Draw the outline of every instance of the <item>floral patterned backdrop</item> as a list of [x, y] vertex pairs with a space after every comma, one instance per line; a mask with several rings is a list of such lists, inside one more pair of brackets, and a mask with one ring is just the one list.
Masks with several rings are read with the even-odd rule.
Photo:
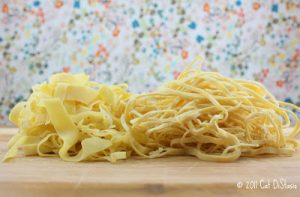
[[29, 95], [33, 84], [46, 80], [52, 74], [58, 72], [87, 73], [95, 81], [111, 84], [122, 82], [128, 83], [131, 91], [138, 92], [153, 90], [160, 84], [176, 77], [184, 67], [196, 57], [202, 55], [205, 59], [204, 70], [213, 70], [234, 78], [244, 78], [262, 82], [277, 98], [300, 105], [300, 93], [299, 89], [300, 81], [300, 0], [234, 0], [230, 1], [218, 0], [204, 1], [176, 0], [91, 0], [87, 1], [79, 0], [26, 0], [0, 0], [0, 124], [8, 124], [7, 115], [16, 102], [26, 99]]

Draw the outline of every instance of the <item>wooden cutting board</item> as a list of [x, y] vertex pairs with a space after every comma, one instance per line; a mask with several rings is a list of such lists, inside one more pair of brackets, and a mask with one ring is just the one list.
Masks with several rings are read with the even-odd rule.
[[[193, 157], [174, 157], [154, 159], [143, 159], [133, 158], [113, 164], [106, 162], [95, 162], [75, 163], [65, 162], [55, 158], [28, 157], [15, 159], [9, 162], [0, 164], [0, 196], [64, 196], [149, 196], [227, 196], [231, 195], [236, 196], [250, 196], [257, 195], [262, 196], [269, 195], [280, 196], [284, 195], [291, 196], [300, 196], [300, 150], [294, 157], [275, 157], [243, 158], [235, 162], [229, 163], [218, 163], [201, 161]], [[0, 128], [0, 157], [1, 159], [6, 151], [6, 144], [8, 140], [17, 129]]]

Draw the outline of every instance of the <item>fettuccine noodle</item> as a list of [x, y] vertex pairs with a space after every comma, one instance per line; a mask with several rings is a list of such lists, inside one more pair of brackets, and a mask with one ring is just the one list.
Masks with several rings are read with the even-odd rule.
[[88, 76], [81, 74], [70, 74], [62, 73], [53, 75], [48, 82], [33, 87], [33, 92], [28, 101], [18, 103], [11, 112], [9, 118], [20, 130], [8, 143], [8, 151], [4, 160], [16, 157], [20, 148], [25, 155], [58, 156], [65, 161], [86, 161], [107, 160], [113, 162], [135, 155], [147, 158], [155, 158], [170, 155], [192, 155], [207, 161], [233, 161], [242, 156], [250, 157], [264, 154], [285, 155], [292, 155], [299, 145], [296, 138], [300, 132], [299, 120], [297, 116], [291, 109], [300, 110], [297, 106], [276, 100], [261, 84], [251, 81], [232, 79], [213, 72], [204, 72], [193, 69], [185, 69], [177, 79], [163, 84], [157, 91], [141, 94], [133, 94], [126, 91], [126, 84], [108, 86], [90, 81]]
[[128, 98], [133, 94], [126, 92], [127, 85], [123, 84], [109, 87], [105, 85], [96, 83], [89, 81], [89, 77], [83, 74], [78, 74], [74, 75], [62, 73], [54, 75], [50, 78], [49, 83], [44, 83], [33, 87], [33, 92], [27, 102], [21, 102], [16, 105], [11, 112], [9, 117], [12, 122], [20, 128], [20, 131], [9, 141], [8, 146], [9, 150], [4, 159], [5, 160], [16, 156], [18, 149], [22, 149], [26, 155], [53, 156], [57, 155], [62, 159], [66, 161], [101, 160], [108, 160], [113, 162], [119, 159], [124, 159], [130, 155], [132, 151], [127, 141], [126, 132], [122, 127], [120, 118], [125, 109]]

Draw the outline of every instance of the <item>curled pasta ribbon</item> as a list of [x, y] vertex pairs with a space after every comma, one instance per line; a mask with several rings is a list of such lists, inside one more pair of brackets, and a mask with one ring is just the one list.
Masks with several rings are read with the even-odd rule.
[[43, 83], [34, 87], [33, 92], [27, 102], [21, 102], [14, 107], [10, 114], [9, 119], [21, 129], [8, 143], [9, 150], [3, 160], [16, 157], [18, 153], [18, 149], [22, 149], [25, 155], [29, 155], [52, 156], [57, 155], [62, 159], [66, 161], [108, 160], [113, 162], [120, 159], [124, 159], [131, 154], [125, 139], [126, 134], [120, 123], [120, 117], [125, 107], [126, 100], [131, 94], [126, 92], [127, 87], [122, 84], [110, 87], [89, 81], [88, 76], [81, 74], [74, 75], [61, 73], [54, 75], [50, 78], [49, 83]]
[[[300, 108], [292, 104], [279, 101], [259, 83], [251, 81], [231, 79], [214, 72], [204, 72], [194, 69], [189, 65], [175, 80], [165, 83], [155, 91], [150, 93], [134, 94], [126, 91], [128, 85], [124, 84], [109, 86], [90, 81], [88, 76], [81, 74], [66, 74], [62, 73], [51, 76], [48, 83], [43, 83], [33, 87], [33, 92], [28, 101], [19, 103], [12, 109], [9, 119], [21, 129], [8, 143], [8, 151], [3, 160], [16, 157], [20, 148], [25, 155], [56, 156], [67, 162], [107, 160], [113, 162], [136, 155], [146, 158], [154, 158], [172, 155], [192, 155], [202, 160], [223, 162], [232, 161], [244, 156], [251, 157], [264, 154], [285, 155], [292, 155], [299, 146], [297, 138], [300, 132], [300, 125], [298, 117], [292, 110], [300, 110]], [[203, 60], [197, 58], [192, 64]]]

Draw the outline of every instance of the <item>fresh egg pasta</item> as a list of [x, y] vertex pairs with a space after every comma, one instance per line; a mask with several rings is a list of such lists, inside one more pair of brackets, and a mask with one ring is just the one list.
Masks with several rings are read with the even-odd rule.
[[8, 143], [9, 150], [3, 160], [5, 161], [18, 155], [20, 149], [25, 155], [56, 156], [67, 162], [107, 160], [111, 162], [137, 155], [147, 158], [154, 158], [171, 155], [191, 155], [207, 161], [233, 161], [243, 156], [252, 157], [263, 154], [284, 155], [292, 155], [299, 145], [296, 137], [300, 134], [299, 119], [292, 109], [299, 110], [297, 106], [276, 100], [261, 84], [251, 81], [232, 79], [213, 72], [204, 72], [193, 69], [185, 69], [176, 80], [165, 83], [155, 91], [150, 93], [136, 94], [127, 92], [127, 84], [108, 86], [90, 81], [88, 76], [83, 74], [70, 74], [62, 73], [51, 76], [48, 83], [43, 83], [33, 87], [33, 92], [27, 101], [18, 103], [11, 111], [9, 118], [13, 123], [19, 127], [19, 131]]
[[123, 84], [109, 87], [89, 81], [88, 76], [81, 74], [74, 75], [62, 73], [54, 75], [50, 78], [49, 83], [44, 83], [33, 87], [33, 92], [27, 102], [22, 102], [16, 105], [11, 112], [9, 118], [12, 122], [20, 128], [19, 132], [9, 141], [8, 145], [9, 149], [4, 159], [5, 160], [16, 156], [18, 149], [21, 149], [27, 155], [52, 156], [57, 155], [62, 159], [66, 161], [101, 160], [108, 160], [113, 162], [119, 159], [124, 159], [131, 154], [132, 151], [127, 141], [127, 135], [121, 124], [120, 118], [125, 109], [128, 98], [133, 94], [126, 92], [127, 85]]
[[[254, 156], [263, 154], [292, 155], [298, 146], [298, 141], [294, 138], [300, 134], [298, 116], [282, 106], [288, 106], [299, 110], [299, 107], [286, 103], [277, 101], [264, 87], [255, 82], [227, 78], [217, 73], [209, 72], [201, 72], [196, 70], [184, 71], [176, 80], [164, 84], [155, 92], [137, 95], [130, 98], [126, 107], [122, 122], [130, 137], [128, 138], [131, 146], [138, 155], [149, 158], [160, 157], [166, 155], [192, 155], [207, 161], [233, 161], [242, 156]], [[289, 117], [293, 117], [295, 123], [292, 127]], [[286, 128], [292, 129], [289, 133], [284, 132]]]

